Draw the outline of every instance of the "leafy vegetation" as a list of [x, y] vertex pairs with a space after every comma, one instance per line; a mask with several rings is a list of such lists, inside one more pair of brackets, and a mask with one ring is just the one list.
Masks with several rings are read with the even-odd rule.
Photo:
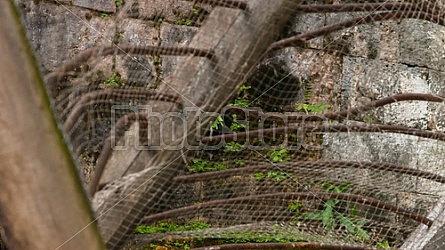
[[193, 8], [192, 9], [192, 13], [196, 15], [199, 14], [200, 10], [200, 9], [195, 7]]
[[[164, 240], [160, 240], [150, 243], [149, 249], [183, 249], [187, 250], [195, 247], [207, 245], [239, 243], [266, 243], [279, 242], [283, 243], [290, 242], [305, 242], [308, 240], [302, 240], [298, 238], [292, 238], [287, 234], [283, 235], [281, 227], [279, 224], [272, 226], [270, 234], [274, 236], [265, 236], [264, 233], [258, 232], [232, 231], [234, 232], [223, 233], [220, 238], [215, 238], [203, 240], [204, 239], [189, 239], [168, 241]], [[134, 233], [139, 234], [145, 234], [162, 233], [199, 230], [208, 228], [212, 225], [201, 222], [193, 222], [183, 226], [178, 225], [174, 223], [162, 222], [152, 226], [138, 226]]]
[[241, 97], [238, 97], [229, 105], [234, 106], [245, 107], [245, 108], [249, 107], [249, 102], [250, 104], [249, 100], [246, 99]]
[[100, 15], [100, 18], [105, 19], [105, 20], [109, 18], [109, 15], [106, 13], [100, 13], [99, 17]]
[[[238, 97], [231, 103], [228, 105], [233, 106], [248, 107], [250, 101], [241, 96], [243, 95], [245, 91], [251, 88], [251, 86], [248, 86], [242, 85], [239, 89]], [[225, 125], [224, 123], [224, 119], [220, 114], [212, 123], [210, 127], [210, 135], [213, 135], [213, 133], [221, 128]], [[238, 131], [247, 127], [245, 126], [247, 125], [237, 122], [237, 116], [236, 114], [232, 114], [232, 122], [229, 129], [232, 131]], [[231, 149], [227, 150], [231, 152]]]
[[120, 75], [118, 73], [114, 72], [105, 82], [105, 85], [108, 87], [116, 87], [125, 86], [125, 84], [121, 79]]
[[192, 26], [193, 22], [191, 21], [193, 20], [187, 19], [183, 20], [177, 20], [176, 23], [178, 25]]
[[154, 65], [161, 65], [162, 64], [162, 60], [161, 57], [157, 56], [153, 58], [153, 61]]
[[303, 203], [299, 202], [294, 202], [296, 201], [292, 202], [291, 202], [288, 207], [289, 212], [300, 213], [302, 208], [304, 207]]
[[374, 118], [372, 117], [366, 117], [365, 120], [366, 122], [372, 124], [370, 123], [374, 123]]
[[310, 184], [314, 185], [318, 184], [322, 189], [323, 187], [324, 192], [328, 192], [341, 193], [347, 192], [350, 186], [350, 183], [348, 182], [341, 182], [340, 184], [336, 185], [332, 183], [325, 181], [320, 182], [310, 181]]
[[174, 223], [166, 222], [160, 222], [153, 226], [144, 225], [140, 225], [136, 227], [135, 232], [137, 234], [144, 234], [163, 233], [170, 232], [191, 231], [205, 229], [209, 228], [212, 226], [211, 225], [203, 222], [197, 221], [193, 221], [195, 222], [191, 222], [186, 225], [179, 225]]
[[311, 103], [311, 98], [313, 90], [313, 87], [311, 83], [308, 79], [303, 79], [301, 83], [304, 87], [305, 91], [304, 92], [304, 103], [300, 103], [296, 105], [296, 111], [302, 111], [306, 113], [306, 114], [313, 113], [321, 113], [326, 110], [331, 106], [323, 103], [319, 103], [317, 104]]
[[193, 165], [190, 169], [189, 167], [189, 171], [195, 173], [206, 172], [215, 171], [226, 170], [227, 168], [227, 166], [221, 163], [211, 163], [207, 161], [197, 160], [199, 159], [195, 159], [193, 160], [192, 161]]
[[212, 123], [210, 127], [210, 135], [212, 135], [214, 131], [219, 130], [219, 128], [223, 126], [224, 125], [224, 121], [221, 115], [219, 115]]
[[228, 105], [233, 106], [237, 106], [246, 108], [249, 107], [250, 102], [249, 100], [245, 98], [246, 94], [246, 90], [250, 89], [251, 87], [252, 86], [248, 86], [242, 85], [239, 89], [237, 98], [231, 103]]
[[[353, 208], [348, 214], [340, 213], [338, 211], [338, 206], [340, 202], [338, 199], [329, 199], [324, 203], [323, 207], [324, 207], [323, 211], [319, 212], [304, 213], [303, 215], [295, 217], [298, 219], [302, 218], [306, 219], [315, 220], [321, 220], [324, 227], [330, 229], [340, 228], [345, 228], [347, 231], [356, 235], [363, 239], [369, 239], [370, 237], [366, 230], [363, 228], [365, 224], [364, 221], [356, 219], [358, 213], [357, 209]], [[337, 185], [332, 183], [323, 181], [318, 183], [325, 192], [341, 193], [345, 192], [349, 189], [350, 183], [346, 182], [343, 182]], [[317, 184], [317, 182], [311, 182], [311, 184]]]
[[123, 1], [121, 0], [114, 0], [115, 6], [117, 7], [121, 6]]
[[[206, 229], [211, 227], [211, 225], [203, 222], [198, 221], [194, 221], [189, 223], [185, 225], [179, 225], [174, 223], [168, 222], [160, 222], [153, 226], [143, 225], [138, 226], [135, 230], [135, 234], [145, 234], [164, 233], [171, 232], [192, 231]], [[165, 242], [162, 240], [158, 240], [158, 243], [150, 243], [150, 249], [167, 249], [164, 247], [168, 247], [168, 249], [185, 249], [183, 250], [191, 249], [189, 240], [175, 240], [171, 242]]]
[[247, 90], [251, 89], [251, 86], [248, 86], [242, 85], [239, 89], [238, 95], [240, 95], [246, 91]]
[[376, 243], [376, 247], [380, 249], [389, 249], [390, 247], [388, 241], [384, 241], [386, 242], [378, 242]]
[[307, 242], [307, 240], [303, 240], [296, 238], [291, 238], [287, 235], [283, 235], [279, 233], [272, 232], [273, 236], [268, 237], [263, 235], [265, 233], [253, 232], [234, 232], [229, 235], [225, 236], [224, 235], [220, 238], [215, 238], [203, 240], [201, 239], [190, 239], [169, 241], [163, 240], [158, 240], [155, 242], [150, 243], [149, 248], [154, 250], [165, 249], [172, 249], [188, 250], [194, 247], [198, 247], [208, 245], [234, 244], [237, 243], [276, 243], [299, 242]]
[[276, 163], [287, 162], [291, 160], [291, 158], [289, 154], [287, 149], [280, 149], [278, 150], [274, 150], [268, 153], [268, 158], [271, 162]]
[[304, 111], [306, 114], [311, 113], [321, 113], [330, 107], [331, 106], [323, 103], [316, 104], [312, 104], [300, 103], [302, 104], [298, 104], [296, 108], [297, 111]]
[[243, 124], [237, 122], [237, 116], [236, 114], [232, 114], [232, 118], [233, 118], [232, 122], [230, 126], [230, 130], [235, 131], [237, 131], [245, 128], [247, 126]]
[[290, 176], [291, 175], [286, 172], [285, 172], [272, 171], [267, 173], [266, 178], [267, 178], [273, 181], [277, 182], [282, 181], [290, 177]]
[[240, 166], [245, 166], [246, 164], [246, 162], [242, 160], [237, 159], [236, 161], [235, 159], [235, 165]]
[[243, 145], [238, 142], [233, 141], [228, 143], [225, 146], [224, 152], [238, 152], [242, 150], [243, 146]]
[[116, 40], [120, 40], [120, 39], [124, 38], [124, 33], [122, 32], [116, 32], [115, 34], [115, 38]]
[[[156, 243], [150, 243], [149, 247], [148, 249], [153, 250], [162, 250], [166, 249], [175, 250], [189, 250], [191, 249], [191, 245], [190, 240], [179, 240], [169, 241], [161, 240], [157, 240]], [[145, 250], [148, 248], [144, 248], [144, 250]]]
[[254, 177], [258, 180], [261, 180], [265, 178], [265, 174], [260, 172], [256, 173], [254, 173]]

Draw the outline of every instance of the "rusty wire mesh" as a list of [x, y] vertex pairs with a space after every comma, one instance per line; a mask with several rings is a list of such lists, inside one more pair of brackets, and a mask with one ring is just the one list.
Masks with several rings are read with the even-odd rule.
[[[247, 17], [259, 2], [252, 0], [247, 2], [231, 1], [172, 1], [185, 9], [176, 20], [152, 10], [158, 5], [149, 6], [147, 1], [125, 1], [106, 19], [97, 12], [86, 23], [91, 29], [99, 22], [110, 22], [110, 30], [100, 30], [101, 37], [69, 55], [55, 67], [43, 66], [56, 115], [70, 142], [81, 173], [91, 192], [101, 229], [110, 248], [120, 247], [128, 238], [127, 247], [166, 247], [178, 249], [228, 244], [226, 249], [243, 249], [249, 243], [258, 243], [257, 249], [273, 248], [346, 249], [401, 248], [419, 227], [432, 227], [435, 219], [429, 215], [444, 193], [443, 156], [445, 135], [441, 132], [444, 124], [441, 118], [445, 88], [442, 83], [443, 60], [433, 61], [445, 53], [430, 44], [444, 47], [442, 1], [305, 1], [299, 5], [287, 7], [290, 15], [267, 45], [261, 36], [250, 38], [251, 45], [239, 44], [248, 35], [229, 33], [230, 28], [239, 24], [254, 30], [261, 29]], [[175, 77], [186, 75], [187, 63], [198, 65], [193, 80], [200, 81], [199, 72], [208, 70], [217, 81], [207, 80], [210, 86], [200, 86]], [[220, 53], [240, 49], [261, 51], [260, 56], [244, 51], [240, 59], [253, 67], [241, 69], [243, 64], [220, 63], [234, 56]], [[434, 54], [428, 61], [403, 54], [417, 49]], [[218, 23], [212, 30], [196, 38], [206, 22]], [[231, 19], [211, 14], [217, 10], [239, 18]], [[225, 39], [232, 40], [232, 48], [220, 49]], [[177, 137], [174, 122], [186, 132]], [[171, 115], [161, 122], [155, 119], [167, 112]], [[440, 249], [442, 237], [435, 237], [436, 249]], [[418, 33], [407, 34], [408, 27], [418, 28]], [[117, 211], [112, 217], [106, 217], [110, 207]], [[280, 15], [269, 17], [266, 12], [260, 14], [279, 21]], [[68, 14], [76, 14], [72, 7], [67, 6]], [[193, 121], [187, 128], [180, 122]], [[430, 49], [418, 48], [427, 42]], [[36, 53], [44, 57], [44, 48]]]

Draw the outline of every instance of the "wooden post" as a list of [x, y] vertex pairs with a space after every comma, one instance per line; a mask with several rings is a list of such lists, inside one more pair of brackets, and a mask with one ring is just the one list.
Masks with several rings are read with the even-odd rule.
[[[193, 57], [181, 58], [169, 82], [169, 86], [159, 86], [174, 93], [180, 93], [184, 102], [184, 107], [196, 107], [208, 112], [218, 112], [238, 89], [243, 79], [258, 62], [281, 31], [293, 12], [293, 9], [302, 1], [288, 0], [257, 0], [249, 2], [248, 9], [244, 10], [216, 7], [211, 13], [191, 42], [190, 47], [215, 51], [215, 60]], [[127, 176], [107, 187], [107, 189], [97, 193], [94, 199], [98, 214], [100, 215], [99, 224], [103, 237], [110, 249], [118, 249], [135, 227], [142, 217], [153, 210], [161, 200], [162, 195], [167, 192], [178, 170], [183, 164], [180, 150], [162, 150], [148, 164], [146, 169], [138, 173]], [[174, 128], [176, 138], [185, 139], [200, 127], [194, 126], [184, 129], [179, 125]], [[189, 124], [195, 124], [197, 117], [192, 115], [186, 119]], [[170, 132], [174, 129], [167, 124], [163, 124], [164, 131]], [[170, 139], [169, 134], [159, 135]]]
[[68, 149], [58, 128], [50, 109], [50, 105], [41, 76], [35, 62], [22, 27], [20, 23], [20, 18], [12, 0], [1, 0], [0, 5], [0, 77], [0, 160], [0, 222], [4, 227], [10, 249], [31, 249], [35, 250], [62, 249], [105, 249], [93, 218], [90, 207]]

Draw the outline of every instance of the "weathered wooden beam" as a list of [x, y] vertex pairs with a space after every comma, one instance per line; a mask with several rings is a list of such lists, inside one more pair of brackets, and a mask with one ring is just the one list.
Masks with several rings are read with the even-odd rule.
[[[213, 10], [205, 23], [195, 36], [190, 45], [202, 49], [214, 49], [217, 61], [194, 57], [181, 58], [175, 71], [166, 85], [160, 87], [160, 91], [182, 94], [184, 108], [198, 108], [205, 111], [219, 111], [237, 91], [243, 79], [262, 57], [270, 44], [274, 41], [283, 28], [293, 12], [293, 8], [301, 2], [293, 0], [257, 0], [249, 2], [247, 10], [233, 9], [218, 7]], [[147, 164], [147, 168], [141, 172], [127, 176], [108, 186], [102, 191], [97, 193], [94, 199], [99, 217], [99, 225], [108, 247], [116, 250], [133, 230], [141, 218], [148, 213], [155, 212], [154, 208], [161, 202], [162, 196], [170, 187], [179, 167], [183, 166], [181, 149], [175, 150], [162, 150]], [[174, 141], [180, 145], [184, 140], [192, 138], [195, 132], [203, 130], [206, 124], [196, 124], [197, 118], [196, 114], [190, 114], [186, 119], [189, 124], [195, 124], [183, 130], [180, 124], [175, 124], [175, 130], [172, 125], [162, 124], [165, 134], [157, 135]], [[175, 132], [174, 140], [171, 130]], [[182, 148], [185, 152], [189, 149]]]
[[433, 221], [433, 224], [429, 227], [425, 225], [419, 225], [415, 231], [406, 239], [404, 243], [400, 248], [402, 250], [409, 250], [413, 249], [424, 250], [429, 250], [442, 249], [445, 244], [445, 234], [444, 236], [445, 228], [445, 195], [438, 200], [436, 204], [427, 216], [427, 218]]
[[10, 249], [32, 249], [36, 250], [59, 249], [105, 249], [93, 218], [88, 201], [68, 149], [58, 128], [51, 111], [48, 97], [41, 77], [25, 35], [21, 26], [19, 16], [12, 0], [0, 2], [0, 53], [0, 146], [0, 155], [1, 159], [0, 168], [1, 183], [0, 200], [0, 221], [4, 228]]

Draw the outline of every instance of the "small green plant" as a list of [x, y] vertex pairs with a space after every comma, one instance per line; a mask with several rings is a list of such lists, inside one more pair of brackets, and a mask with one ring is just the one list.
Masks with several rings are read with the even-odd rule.
[[215, 130], [217, 130], [224, 125], [224, 121], [222, 117], [223, 116], [217, 116], [215, 120], [212, 123], [210, 127], [210, 135], [212, 135]]
[[200, 10], [201, 9], [194, 7], [196, 8], [192, 8], [192, 13], [196, 15], [199, 14]]
[[159, 23], [163, 23], [164, 19], [163, 17], [159, 17], [157, 21]]
[[300, 213], [302, 208], [303, 208], [303, 203], [299, 202], [294, 202], [296, 201], [292, 202], [288, 205], [288, 208], [289, 212], [293, 212], [298, 214]]
[[242, 150], [243, 145], [237, 142], [232, 141], [232, 142], [227, 143], [225, 146], [224, 152], [238, 152]]
[[304, 219], [306, 215], [303, 213], [302, 212], [304, 205], [303, 203], [297, 201], [293, 201], [289, 203], [288, 207], [288, 211], [295, 214], [292, 219], [293, 222], [297, 222], [301, 220], [302, 219]]
[[251, 89], [251, 86], [247, 86], [243, 85], [239, 88], [239, 95], [246, 91], [247, 90]]
[[268, 179], [275, 182], [279, 182], [289, 178], [292, 176], [289, 173], [285, 172], [274, 171], [270, 171], [265, 174], [260, 172], [254, 174], [255, 179], [259, 181], [264, 179]]
[[188, 19], [186, 20], [177, 20], [176, 23], [178, 25], [192, 26], [193, 23], [192, 20]]
[[265, 178], [265, 174], [260, 172], [256, 173], [254, 173], [254, 175], [255, 179], [259, 181], [260, 180], [264, 179]]
[[245, 107], [245, 108], [249, 107], [249, 100], [239, 97], [238, 97], [233, 101], [234, 102], [228, 105], [233, 106]]
[[267, 173], [266, 178], [267, 178], [275, 182], [279, 182], [284, 180], [290, 177], [290, 174], [289, 174], [285, 172], [271, 171]]
[[280, 149], [278, 150], [274, 150], [268, 153], [268, 157], [271, 162], [276, 163], [287, 162], [291, 160], [291, 158], [289, 154], [287, 149]]
[[217, 171], [226, 170], [227, 168], [227, 166], [221, 163], [211, 163], [207, 161], [197, 160], [199, 159], [194, 159], [193, 161], [192, 159], [193, 166], [190, 168], [189, 169], [190, 172], [197, 173], [204, 172]]
[[161, 65], [162, 64], [162, 60], [161, 57], [157, 57], [159, 56], [155, 57], [154, 57], [153, 61], [154, 65]]
[[[319, 182], [319, 184], [322, 188], [323, 188], [324, 192], [328, 192], [341, 193], [347, 192], [350, 186], [350, 183], [348, 182], [341, 182], [341, 183], [337, 185], [326, 181]], [[315, 184], [313, 181], [312, 184]]]
[[376, 247], [380, 249], [390, 249], [390, 247], [388, 241], [384, 241], [386, 242], [378, 242], [376, 243]]
[[330, 107], [329, 105], [321, 103], [317, 104], [311, 104], [301, 103], [297, 105], [296, 110], [299, 111], [304, 111], [306, 114], [311, 113], [320, 113], [324, 111]]
[[115, 35], [115, 39], [119, 40], [120, 39], [124, 38], [124, 33], [122, 32], [116, 32]]
[[109, 17], [110, 16], [106, 13], [100, 13], [100, 18], [104, 19], [108, 19]]
[[189, 243], [186, 241], [174, 241], [171, 245], [180, 249], [189, 250], [191, 249]]
[[118, 7], [122, 5], [122, 0], [114, 0], [115, 6]]
[[245, 98], [246, 94], [246, 90], [250, 89], [251, 87], [252, 86], [248, 86], [242, 85], [239, 89], [238, 93], [238, 97], [231, 103], [228, 105], [233, 106], [237, 106], [246, 108], [249, 107], [250, 101]]
[[195, 222], [191, 222], [186, 225], [179, 225], [174, 223], [168, 222], [160, 222], [153, 226], [144, 225], [140, 225], [136, 227], [135, 232], [137, 234], [147, 234], [160, 233], [186, 231], [192, 231], [197, 230], [206, 229], [211, 227], [211, 225], [203, 222], [197, 221], [193, 221]]
[[187, 26], [192, 26], [192, 20], [188, 19], [186, 20], [185, 20], [184, 24]]
[[235, 165], [240, 166], [245, 166], [246, 164], [246, 162], [242, 160], [237, 159], [235, 162]]
[[373, 117], [366, 117], [366, 122], [369, 123], [374, 123], [374, 121]]
[[[149, 249], [153, 250], [162, 249], [179, 249], [190, 250], [191, 248], [189, 240], [176, 240], [172, 241], [160, 240], [156, 240], [155, 243], [150, 243], [150, 247]], [[146, 249], [148, 249], [147, 248], [143, 248]]]
[[[303, 218], [307, 219], [316, 220], [321, 220], [324, 227], [330, 229], [334, 229], [340, 227], [345, 228], [347, 231], [356, 235], [363, 239], [369, 239], [370, 237], [368, 233], [363, 228], [365, 224], [364, 221], [358, 220], [356, 219], [358, 212], [355, 207], [351, 210], [349, 214], [344, 214], [337, 212], [335, 208], [341, 202], [337, 199], [330, 199], [325, 202], [323, 206], [324, 208], [322, 212], [310, 213], [304, 214]], [[320, 182], [310, 181], [310, 184], [319, 184], [322, 189], [326, 192], [340, 193], [347, 192], [350, 186], [350, 182], [343, 182], [337, 185], [329, 182], [324, 181]]]
[[232, 118], [233, 120], [230, 127], [230, 130], [235, 131], [239, 131], [237, 130], [243, 129], [247, 126], [243, 124], [237, 122], [237, 116], [236, 114], [232, 114]]
[[121, 81], [121, 78], [119, 74], [115, 72], [105, 81], [105, 85], [108, 87], [114, 87], [125, 86], [125, 83]]

